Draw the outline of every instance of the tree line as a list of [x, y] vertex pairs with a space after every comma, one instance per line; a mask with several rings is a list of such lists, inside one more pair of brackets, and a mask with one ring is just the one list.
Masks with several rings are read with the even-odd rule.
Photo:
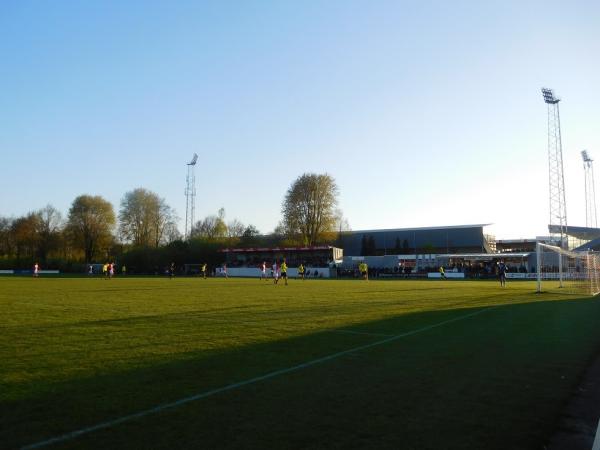
[[323, 243], [335, 243], [349, 227], [337, 205], [338, 188], [333, 177], [327, 174], [303, 174], [292, 183], [282, 202], [282, 218], [272, 234], [262, 235], [253, 224], [245, 225], [237, 219], [226, 221], [225, 209], [221, 208], [216, 214], [209, 215], [195, 223], [188, 239], [184, 240], [177, 227], [178, 218], [176, 212], [159, 195], [144, 188], [138, 188], [124, 194], [117, 213], [112, 204], [101, 196], [81, 195], [74, 199], [66, 217], [51, 204], [18, 218], [0, 217], [0, 268], [22, 269], [31, 267], [34, 262], [63, 271], [83, 272], [88, 263], [116, 261], [140, 272], [153, 272], [172, 262], [181, 265], [191, 262], [205, 262], [217, 265], [223, 258], [218, 249], [230, 246], [251, 247], [255, 246], [312, 245]]

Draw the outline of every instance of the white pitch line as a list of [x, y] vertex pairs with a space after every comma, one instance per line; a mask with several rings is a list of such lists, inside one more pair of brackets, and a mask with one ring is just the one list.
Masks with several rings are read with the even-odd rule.
[[231, 390], [259, 382], [325, 362], [345, 355], [374, 347], [451, 323], [481, 314], [498, 306], [493, 306], [468, 314], [444, 321], [415, 330], [392, 336], [376, 342], [356, 347], [319, 358], [293, 366], [275, 371], [243, 381], [180, 399], [176, 401], [159, 405], [155, 407], [137, 412], [61, 435], [22, 447], [22, 450], [35, 449], [74, 439], [85, 434], [107, 428], [169, 409], [175, 408], [191, 402]]
[[341, 329], [337, 330], [333, 329], [334, 330], [327, 330], [330, 332], [338, 333], [351, 334], [382, 337], [394, 337], [395, 335], [376, 333], [364, 332], [349, 330], [345, 330]]

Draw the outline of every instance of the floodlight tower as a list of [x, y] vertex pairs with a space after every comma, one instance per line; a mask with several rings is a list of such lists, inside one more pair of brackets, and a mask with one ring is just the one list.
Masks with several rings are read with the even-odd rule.
[[547, 105], [548, 135], [549, 182], [550, 225], [555, 225], [559, 227], [560, 241], [561, 248], [568, 248], [567, 237], [567, 218], [563, 164], [559, 108], [559, 103], [560, 99], [556, 98], [552, 90], [547, 88], [541, 88], [544, 100]]
[[185, 195], [186, 195], [186, 211], [185, 230], [184, 235], [185, 239], [189, 239], [194, 223], [196, 190], [195, 185], [195, 167], [198, 156], [195, 152], [190, 163], [187, 164], [187, 171]]
[[586, 227], [592, 227], [597, 228], [597, 216], [595, 196], [595, 187], [593, 167], [593, 161], [585, 149], [581, 153], [584, 165], [585, 181], [585, 190], [586, 212]]

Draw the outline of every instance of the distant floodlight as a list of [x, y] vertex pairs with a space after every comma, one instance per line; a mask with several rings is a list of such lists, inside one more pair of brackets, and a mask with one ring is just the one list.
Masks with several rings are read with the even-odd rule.
[[593, 161], [589, 156], [587, 152], [587, 150], [583, 150], [581, 153], [583, 160], [586, 163], [592, 162]]
[[549, 104], [555, 104], [559, 102], [561, 100], [554, 96], [552, 89], [544, 88], [541, 89], [544, 99], [544, 101]]
[[188, 165], [195, 165], [197, 161], [198, 156], [195, 152], [192, 160], [190, 163], [186, 164]]
[[186, 198], [186, 207], [185, 228], [184, 235], [185, 239], [189, 239], [191, 235], [192, 229], [195, 223], [195, 199], [196, 195], [195, 178], [195, 167], [198, 156], [195, 152], [190, 163], [188, 163], [185, 194]]

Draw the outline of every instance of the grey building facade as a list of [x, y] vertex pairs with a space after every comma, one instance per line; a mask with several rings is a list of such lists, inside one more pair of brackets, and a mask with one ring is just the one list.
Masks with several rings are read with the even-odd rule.
[[491, 224], [478, 224], [474, 225], [443, 226], [439, 227], [413, 228], [349, 231], [342, 235], [338, 246], [342, 247], [346, 256], [377, 256], [399, 254], [428, 254], [435, 253], [440, 254], [463, 253], [491, 253], [495, 251], [495, 239], [484, 229]]

